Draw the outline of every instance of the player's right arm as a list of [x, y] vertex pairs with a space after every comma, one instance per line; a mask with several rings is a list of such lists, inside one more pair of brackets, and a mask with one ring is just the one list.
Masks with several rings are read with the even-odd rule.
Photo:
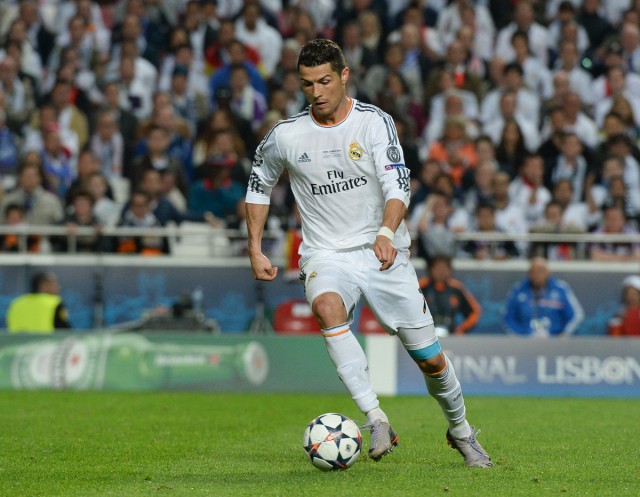
[[272, 281], [277, 275], [278, 267], [273, 267], [269, 259], [262, 252], [261, 246], [264, 229], [268, 216], [271, 192], [284, 168], [285, 161], [283, 160], [278, 148], [275, 129], [277, 125], [265, 137], [256, 150], [245, 201], [246, 220], [248, 232], [248, 247], [250, 260], [254, 277], [259, 280]]
[[273, 266], [268, 258], [262, 252], [261, 247], [263, 231], [268, 215], [269, 205], [246, 203], [246, 219], [248, 231], [248, 250], [254, 278], [259, 280], [272, 281], [277, 276], [278, 268]]

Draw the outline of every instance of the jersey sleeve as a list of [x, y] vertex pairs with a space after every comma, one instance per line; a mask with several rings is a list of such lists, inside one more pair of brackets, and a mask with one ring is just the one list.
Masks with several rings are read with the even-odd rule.
[[277, 134], [274, 127], [267, 135], [259, 145], [256, 150], [247, 188], [246, 202], [249, 203], [269, 205], [270, 201], [270, 195], [273, 188], [276, 184], [285, 166], [285, 159], [281, 156], [277, 142]]
[[403, 151], [398, 139], [397, 131], [393, 119], [387, 114], [381, 111], [373, 119], [369, 129], [369, 139], [376, 169], [376, 174], [380, 182], [386, 203], [392, 199], [401, 200], [408, 208], [410, 196], [410, 171], [406, 166]]

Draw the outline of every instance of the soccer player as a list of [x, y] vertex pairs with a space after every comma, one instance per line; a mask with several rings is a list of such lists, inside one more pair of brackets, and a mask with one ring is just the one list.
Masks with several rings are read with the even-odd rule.
[[383, 327], [392, 335], [397, 335], [424, 375], [429, 393], [437, 399], [449, 424], [446, 440], [461, 453], [468, 467], [491, 467], [491, 459], [476, 440], [476, 431], [466, 420], [461, 388], [451, 363], [442, 352], [431, 315], [420, 289], [415, 271], [408, 258], [410, 237], [403, 220], [409, 201], [409, 171], [406, 167], [393, 120], [378, 108], [348, 97], [345, 88], [350, 73], [341, 50], [332, 40], [316, 39], [306, 44], [299, 55], [298, 70], [303, 91], [310, 104], [305, 111], [277, 123], [265, 137], [257, 149], [249, 182], [246, 200], [250, 260], [255, 279], [272, 281], [279, 271], [261, 251], [263, 229], [268, 215], [270, 194], [280, 175], [287, 169], [302, 221], [301, 274], [306, 296], [321, 327], [329, 355], [342, 381], [360, 410], [366, 415], [371, 435], [369, 456], [377, 461], [399, 443], [398, 439], [371, 386], [366, 355], [349, 327], [359, 299], [363, 294]]

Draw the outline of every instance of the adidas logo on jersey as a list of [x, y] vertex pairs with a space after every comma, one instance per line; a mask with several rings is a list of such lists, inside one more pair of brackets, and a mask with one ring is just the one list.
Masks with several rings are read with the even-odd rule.
[[311, 160], [307, 154], [306, 152], [302, 154], [297, 160], [298, 163], [307, 162], [311, 162]]

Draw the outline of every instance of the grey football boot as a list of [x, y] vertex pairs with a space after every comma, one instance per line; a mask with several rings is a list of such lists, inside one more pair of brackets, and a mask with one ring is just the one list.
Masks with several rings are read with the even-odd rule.
[[388, 422], [384, 422], [380, 420], [376, 420], [374, 423], [365, 425], [363, 428], [370, 429], [371, 433], [370, 446], [368, 454], [373, 460], [378, 461], [385, 455], [391, 452], [395, 446], [399, 445], [398, 437]]
[[454, 438], [448, 429], [446, 435], [447, 443], [454, 449], [458, 450], [463, 457], [467, 467], [475, 467], [488, 468], [494, 466], [489, 456], [476, 439], [476, 434], [480, 431], [476, 431], [474, 426], [470, 426], [471, 430], [471, 434], [469, 437], [461, 438]]

